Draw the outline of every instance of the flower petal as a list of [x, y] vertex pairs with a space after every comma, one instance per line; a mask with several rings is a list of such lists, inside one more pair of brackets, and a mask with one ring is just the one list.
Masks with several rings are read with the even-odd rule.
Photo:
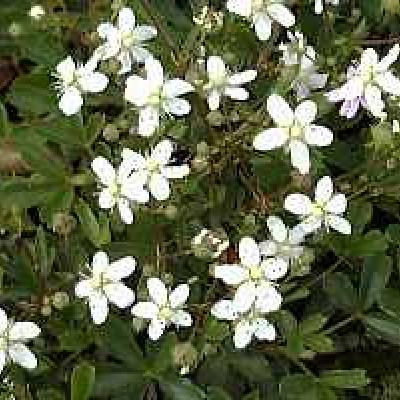
[[87, 298], [93, 295], [93, 287], [92, 282], [90, 279], [86, 279], [77, 283], [75, 287], [75, 295], [80, 298]]
[[190, 327], [192, 324], [192, 319], [191, 315], [187, 312], [183, 310], [177, 310], [174, 314], [171, 319], [172, 323], [179, 327], [179, 326], [186, 327]]
[[109, 301], [119, 308], [123, 309], [129, 306], [134, 302], [135, 297], [133, 291], [121, 282], [114, 283], [108, 284], [104, 286], [104, 291]]
[[282, 4], [274, 3], [267, 5], [267, 11], [270, 17], [286, 28], [288, 28], [294, 25], [295, 23], [295, 17], [287, 7]]
[[109, 263], [109, 259], [107, 254], [106, 253], [102, 251], [98, 251], [93, 257], [92, 262], [92, 274], [97, 276], [105, 272], [108, 267]]
[[385, 104], [383, 100], [382, 99], [382, 95], [381, 90], [377, 87], [373, 85], [368, 85], [365, 89], [364, 94], [365, 102], [369, 111], [375, 116], [379, 118], [382, 117], [384, 108], [385, 108]]
[[125, 224], [129, 225], [133, 223], [133, 215], [132, 211], [130, 207], [130, 204], [128, 200], [124, 198], [120, 198], [118, 201], [118, 208], [121, 219]]
[[98, 93], [103, 92], [106, 88], [108, 84], [108, 77], [105, 75], [99, 72], [91, 72], [93, 73], [86, 74], [81, 78], [79, 80], [79, 84], [82, 89], [84, 92], [93, 93]]
[[231, 75], [227, 80], [229, 85], [237, 86], [238, 85], [242, 85], [252, 81], [257, 78], [257, 71], [255, 70], [248, 70], [241, 72]]
[[298, 122], [303, 126], [307, 126], [311, 124], [315, 119], [317, 114], [317, 107], [316, 103], [310, 100], [306, 100], [301, 103], [296, 107], [295, 112], [295, 117]]
[[347, 205], [347, 200], [344, 194], [339, 193], [333, 196], [332, 197], [329, 201], [326, 206], [326, 210], [331, 213], [336, 214], [342, 214], [345, 212]]
[[160, 174], [152, 174], [152, 175], [149, 182], [149, 189], [154, 198], [160, 201], [162, 201], [168, 199], [170, 194], [170, 188], [168, 180], [162, 175]]
[[225, 88], [224, 92], [226, 96], [231, 98], [232, 99], [236, 100], [243, 101], [247, 100], [249, 98], [249, 94], [247, 90], [243, 88], [239, 87], [231, 86], [230, 88], [229, 86]]
[[166, 322], [165, 320], [161, 320], [156, 318], [152, 320], [148, 327], [148, 331], [149, 337], [151, 340], [155, 341], [159, 339], [163, 333], [166, 326]]
[[139, 318], [150, 319], [155, 319], [157, 315], [159, 310], [157, 306], [157, 305], [152, 302], [140, 302], [132, 306], [131, 312], [133, 315]]
[[260, 262], [260, 253], [258, 245], [253, 238], [249, 237], [245, 237], [240, 240], [239, 247], [239, 255], [241, 262], [244, 266], [249, 267], [258, 266]]
[[163, 108], [166, 113], [178, 116], [181, 116], [189, 114], [191, 109], [191, 106], [188, 100], [179, 98], [172, 98], [163, 102]]
[[74, 79], [73, 78], [76, 68], [75, 62], [73, 60], [71, 56], [68, 56], [68, 57], [61, 61], [56, 67], [57, 74], [59, 75], [61, 79], [70, 82]]
[[282, 303], [282, 295], [272, 286], [268, 284], [264, 284], [257, 287], [256, 300], [256, 307], [259, 311], [263, 313], [267, 313], [277, 311], [280, 307]]
[[214, 273], [214, 277], [221, 280], [225, 283], [229, 285], [237, 285], [248, 279], [248, 270], [239, 265], [231, 264], [225, 264], [223, 265], [219, 265], [215, 266]]
[[380, 62], [378, 64], [378, 69], [381, 71], [386, 71], [392, 64], [396, 62], [399, 56], [400, 52], [400, 45], [397, 43], [391, 48], [386, 56], [382, 58]]
[[134, 37], [138, 38], [139, 41], [142, 42], [149, 40], [157, 36], [157, 30], [155, 27], [147, 25], [141, 25], [134, 28], [133, 33]]
[[249, 321], [245, 320], [243, 320], [238, 323], [235, 328], [234, 338], [234, 344], [236, 348], [241, 349], [246, 347], [251, 341], [253, 333], [253, 330], [251, 325]]
[[164, 73], [163, 68], [160, 62], [156, 59], [152, 57], [149, 57], [145, 62], [145, 69], [147, 73], [147, 79], [152, 88], [157, 87], [161, 87], [162, 84], [163, 86], [164, 78]]
[[190, 288], [189, 290], [189, 285], [185, 284], [180, 284], [170, 293], [169, 297], [169, 301], [172, 308], [177, 308], [183, 306], [186, 302], [189, 296]]
[[226, 67], [224, 62], [221, 57], [216, 56], [212, 56], [207, 59], [207, 67], [206, 65], [208, 75], [211, 81], [212, 80], [217, 80], [221, 79], [226, 76]]
[[8, 320], [6, 312], [1, 308], [0, 309], [0, 333], [4, 332], [7, 329], [8, 325]]
[[287, 196], [284, 203], [284, 208], [288, 211], [294, 214], [299, 215], [307, 215], [311, 214], [312, 210], [312, 203], [310, 199], [306, 195], [298, 193], [294, 193]]
[[287, 236], [287, 229], [281, 218], [274, 216], [269, 216], [267, 220], [267, 225], [272, 236], [274, 240], [278, 242], [282, 242], [286, 240]]
[[283, 127], [290, 127], [293, 123], [294, 114], [288, 103], [280, 96], [275, 94], [271, 94], [267, 100], [267, 109], [269, 114], [273, 120], [278, 126]]
[[15, 322], [12, 326], [9, 332], [9, 338], [14, 341], [26, 341], [35, 338], [40, 334], [41, 330], [37, 324], [33, 322]]
[[333, 140], [333, 134], [331, 130], [325, 127], [317, 125], [310, 125], [305, 129], [304, 134], [304, 138], [308, 145], [317, 146], [324, 147], [322, 146], [327, 146], [331, 144]]
[[115, 261], [111, 263], [108, 267], [105, 272], [105, 277], [115, 282], [127, 277], [131, 275], [135, 271], [136, 263], [135, 259], [130, 256], [126, 256]]
[[188, 93], [194, 91], [194, 87], [192, 85], [185, 81], [181, 79], [172, 79], [164, 83], [163, 90], [163, 95], [169, 98], [172, 98], [180, 96]]
[[75, 114], [79, 112], [83, 104], [83, 100], [80, 91], [74, 87], [68, 87], [62, 95], [58, 104], [60, 109], [66, 116], [70, 116]]
[[283, 128], [270, 128], [263, 131], [254, 138], [253, 145], [256, 150], [266, 151], [281, 147], [288, 141], [289, 137], [287, 129]]
[[103, 157], [97, 157], [91, 162], [91, 167], [93, 171], [97, 176], [97, 177], [103, 185], [108, 186], [112, 185], [114, 183], [115, 179], [115, 172], [114, 168], [108, 160]]
[[254, 334], [257, 339], [262, 340], [274, 341], [276, 337], [276, 331], [274, 326], [268, 321], [264, 318], [257, 318], [253, 321], [252, 326], [253, 324], [253, 330]]
[[217, 319], [233, 321], [233, 320], [237, 319], [238, 315], [238, 313], [235, 306], [234, 307], [234, 302], [231, 300], [221, 300], [214, 304], [214, 305], [211, 310], [211, 314]]
[[0, 351], [0, 373], [2, 372], [6, 364], [6, 355], [5, 351]]
[[209, 108], [211, 111], [215, 111], [219, 108], [221, 95], [219, 91], [220, 90], [214, 89], [209, 92], [207, 97], [207, 101]]
[[114, 198], [112, 193], [111, 192], [108, 188], [104, 188], [99, 194], [99, 205], [101, 209], [110, 209], [114, 207], [115, 203], [115, 198]]
[[158, 306], [162, 306], [165, 305], [168, 300], [168, 292], [166, 287], [162, 281], [158, 278], [149, 278], [147, 281], [147, 287], [151, 298]]
[[386, 92], [395, 96], [400, 96], [400, 80], [390, 71], [386, 71], [376, 76], [376, 82], [381, 88], [383, 90]]
[[189, 175], [190, 171], [190, 169], [188, 165], [180, 165], [178, 166], [167, 166], [161, 169], [162, 175], [164, 176], [168, 179], [179, 179], [183, 178], [188, 175]]
[[273, 258], [269, 258], [265, 260], [262, 262], [262, 266], [264, 270], [265, 276], [268, 280], [272, 280], [273, 281], [281, 278], [285, 276], [288, 270], [289, 264], [287, 263], [289, 262], [284, 259], [280, 257], [277, 257]]
[[160, 117], [158, 109], [155, 107], [149, 106], [140, 110], [139, 116], [138, 135], [145, 137], [149, 137], [156, 131], [159, 126], [159, 119]]
[[250, 309], [253, 304], [256, 297], [256, 287], [254, 282], [250, 281], [246, 281], [239, 286], [236, 291], [233, 300], [235, 307], [239, 313], [244, 313], [250, 310]]
[[326, 222], [328, 226], [337, 231], [341, 233], [346, 235], [350, 235], [352, 230], [351, 224], [350, 224], [348, 220], [342, 217], [335, 215], [331, 214], [326, 217]]
[[132, 10], [133, 9], [131, 9], [127, 7], [123, 7], [119, 12], [117, 21], [117, 25], [120, 30], [124, 32], [127, 32], [132, 31], [135, 25], [135, 16]]
[[133, 104], [138, 107], [142, 107], [146, 105], [150, 94], [149, 89], [148, 81], [137, 75], [133, 75], [129, 77], [127, 77], [124, 95], [125, 99]]
[[271, 256], [275, 256], [277, 252], [277, 244], [275, 241], [271, 240], [267, 240], [259, 243], [259, 247], [261, 255], [269, 257]]
[[104, 323], [107, 318], [108, 312], [108, 301], [106, 296], [102, 294], [97, 294], [95, 295], [90, 297], [89, 300], [89, 305], [92, 318], [94, 323], [96, 324], [100, 324]]
[[308, 146], [302, 141], [298, 140], [294, 140], [292, 139], [289, 143], [290, 152], [291, 158], [291, 162], [293, 167], [297, 168], [302, 175], [308, 174], [310, 167], [310, 162]]
[[257, 38], [261, 41], [265, 41], [269, 39], [271, 35], [272, 29], [272, 22], [268, 14], [264, 13], [258, 13], [253, 17], [254, 26]]
[[129, 166], [131, 166], [127, 169], [136, 170], [140, 170], [145, 168], [146, 164], [145, 158], [139, 153], [127, 148], [124, 148], [121, 153], [123, 159], [129, 160]]
[[227, 7], [228, 11], [229, 11], [243, 17], [250, 17], [252, 9], [252, 0], [228, 0], [227, 3]]
[[323, 204], [328, 202], [331, 198], [333, 194], [333, 184], [332, 180], [329, 176], [325, 176], [319, 180], [316, 185], [315, 192], [315, 201], [320, 204]]
[[121, 194], [126, 197], [130, 200], [135, 201], [142, 204], [149, 202], [149, 193], [143, 186], [143, 181], [137, 180], [136, 176], [132, 176], [123, 182], [121, 189]]
[[11, 359], [17, 364], [27, 369], [32, 369], [36, 368], [37, 364], [37, 360], [35, 355], [28, 349], [28, 347], [21, 343], [16, 343], [9, 346], [8, 353]]

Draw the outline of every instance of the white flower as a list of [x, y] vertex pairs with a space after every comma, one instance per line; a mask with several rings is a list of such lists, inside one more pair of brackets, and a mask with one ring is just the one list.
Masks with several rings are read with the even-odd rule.
[[84, 65], [77, 66], [71, 57], [69, 56], [57, 65], [55, 74], [54, 75], [57, 79], [55, 86], [60, 94], [59, 108], [64, 114], [69, 116], [79, 112], [83, 104], [82, 94], [87, 93], [98, 93], [104, 91], [108, 84], [108, 78], [103, 74], [95, 71], [98, 61], [96, 58], [92, 58]]
[[190, 103], [186, 100], [178, 97], [194, 90], [193, 86], [181, 79], [177, 79], [165, 80], [163, 68], [159, 61], [153, 58], [147, 58], [145, 62], [145, 69], [148, 77], [145, 79], [137, 75], [133, 75], [128, 78], [126, 82], [125, 99], [139, 108], [139, 121], [138, 134], [142, 136], [151, 136], [159, 126], [160, 117], [166, 114], [180, 116], [187, 115], [191, 109]]
[[323, 5], [324, 1], [325, 1], [326, 4], [338, 5], [339, 4], [339, 0], [320, 0], [315, 0], [315, 4], [314, 9], [316, 14], [321, 14], [323, 11]]
[[340, 112], [340, 115], [344, 116], [350, 119], [354, 117], [359, 109], [360, 105], [370, 111], [376, 117], [381, 118], [386, 115], [384, 111], [385, 104], [382, 98], [382, 93], [388, 93], [395, 96], [400, 96], [400, 81], [389, 69], [392, 64], [397, 60], [400, 53], [400, 45], [396, 44], [380, 62], [378, 56], [374, 49], [370, 48], [364, 50], [361, 56], [361, 62], [349, 67], [347, 73], [347, 82], [339, 88], [332, 91], [327, 94], [328, 99], [333, 102], [343, 102]]
[[[170, 190], [169, 179], [179, 179], [188, 175], [190, 170], [188, 165], [170, 165], [173, 148], [172, 142], [166, 139], [156, 145], [151, 154], [146, 157], [129, 149], [123, 149], [123, 158], [132, 166], [133, 172], [130, 177], [134, 182], [140, 182], [146, 186], [145, 191], [149, 198], [148, 190], [157, 200], [167, 200], [170, 194]], [[139, 191], [138, 196], [142, 197], [142, 186], [135, 185]]]
[[263, 241], [259, 245], [260, 251], [262, 255], [269, 258], [273, 258], [278, 265], [282, 265], [286, 264], [286, 269], [288, 269], [290, 263], [298, 258], [303, 254], [304, 248], [300, 245], [304, 239], [304, 233], [302, 227], [297, 226], [291, 229], [287, 228], [281, 219], [275, 216], [270, 216], [267, 220], [267, 224], [272, 237], [270, 240]]
[[283, 3], [282, 5], [283, 0], [227, 0], [227, 9], [231, 12], [250, 20], [254, 26], [258, 39], [264, 41], [270, 39], [272, 28], [272, 22], [274, 21], [287, 28], [292, 27], [295, 23], [295, 17], [287, 7]]
[[46, 13], [44, 9], [41, 5], [35, 5], [33, 6], [32, 6], [28, 14], [32, 19], [39, 20], [43, 17]]
[[239, 73], [231, 74], [227, 68], [222, 58], [215, 56], [210, 56], [207, 61], [207, 72], [209, 81], [204, 86], [204, 90], [206, 91], [208, 103], [210, 110], [216, 110], [219, 108], [221, 96], [224, 95], [231, 98], [231, 99], [244, 101], [248, 99], [249, 95], [248, 91], [240, 86], [255, 79], [257, 75], [257, 71], [253, 70], [247, 70]]
[[87, 298], [92, 318], [95, 324], [101, 324], [105, 322], [108, 314], [108, 301], [122, 309], [131, 305], [134, 300], [134, 292], [122, 283], [121, 279], [125, 278], [131, 275], [135, 269], [136, 263], [134, 257], [125, 257], [110, 263], [106, 252], [99, 251], [94, 255], [90, 272], [90, 276], [85, 276], [85, 279], [77, 283], [75, 287], [75, 294], [80, 298]]
[[11, 319], [9, 320], [4, 310], [0, 308], [0, 373], [6, 364], [12, 361], [27, 369], [34, 369], [37, 365], [37, 360], [35, 356], [25, 344], [25, 343], [38, 336], [41, 330], [34, 322], [15, 322]]
[[333, 184], [330, 176], [325, 176], [317, 182], [315, 193], [315, 200], [313, 203], [308, 197], [303, 194], [297, 193], [288, 195], [284, 204], [285, 209], [301, 217], [303, 221], [299, 224], [306, 234], [318, 230], [322, 225], [328, 230], [331, 228], [343, 234], [347, 235], [351, 234], [351, 225], [346, 219], [342, 217], [347, 207], [347, 201], [345, 195], [341, 193], [333, 194]]
[[399, 120], [396, 120], [396, 119], [392, 121], [393, 125], [392, 124], [392, 129], [393, 133], [400, 133], [400, 124]]
[[306, 41], [302, 33], [296, 31], [294, 34], [288, 32], [289, 43], [280, 43], [279, 50], [283, 53], [281, 59], [285, 66], [298, 66], [297, 75], [292, 84], [296, 91], [298, 99], [304, 99], [310, 95], [311, 90], [323, 88], [326, 84], [328, 78], [328, 74], [322, 74], [317, 72], [316, 59], [317, 56], [312, 46], [306, 45]]
[[183, 308], [189, 296], [189, 285], [185, 284], [179, 284], [174, 290], [169, 291], [161, 280], [157, 278], [148, 278], [147, 285], [151, 301], [137, 303], [132, 308], [132, 314], [137, 317], [151, 320], [147, 331], [151, 340], [158, 340], [169, 325], [173, 324], [178, 327], [188, 327], [192, 325], [192, 319], [190, 314], [182, 309]]
[[255, 241], [249, 237], [243, 237], [239, 244], [239, 252], [240, 264], [228, 264], [215, 266], [214, 277], [223, 280], [226, 284], [238, 287], [234, 296], [235, 305], [238, 310], [248, 310], [251, 304], [255, 303], [256, 307], [264, 312], [274, 311], [278, 309], [282, 301], [282, 297], [275, 287], [276, 285], [273, 281], [283, 277], [287, 271], [287, 264], [271, 259], [262, 260], [259, 247]]
[[235, 326], [234, 329], [234, 344], [237, 349], [245, 348], [251, 341], [253, 337], [259, 340], [264, 340], [273, 341], [276, 337], [276, 332], [275, 328], [262, 314], [254, 305], [250, 305], [248, 309], [239, 311], [234, 301], [230, 300], [221, 300], [215, 304], [211, 310], [211, 314], [218, 319], [233, 321]]
[[313, 123], [317, 115], [317, 106], [313, 101], [307, 100], [298, 105], [294, 113], [287, 102], [280, 96], [273, 94], [267, 99], [267, 108], [270, 115], [277, 127], [267, 129], [256, 136], [253, 143], [255, 149], [265, 151], [271, 150], [276, 148], [283, 147], [290, 152], [292, 165], [298, 169], [301, 174], [307, 174], [310, 168], [309, 151], [308, 146], [326, 146], [332, 143], [333, 137], [332, 132], [327, 128]]
[[125, 7], [119, 11], [116, 27], [109, 22], [100, 24], [97, 30], [100, 37], [107, 41], [96, 50], [102, 59], [106, 60], [116, 56], [121, 64], [121, 68], [118, 74], [123, 74], [131, 71], [133, 61], [143, 63], [147, 58], [151, 56], [150, 52], [145, 47], [145, 42], [153, 38], [157, 35], [157, 31], [154, 27], [145, 25], [135, 26], [135, 16], [130, 8]]
[[103, 157], [98, 157], [94, 159], [91, 165], [92, 169], [97, 176], [102, 186], [102, 190], [99, 194], [99, 206], [103, 209], [113, 209], [117, 204], [122, 221], [127, 224], [133, 223], [133, 215], [130, 206], [130, 201], [135, 201], [139, 203], [146, 203], [149, 199], [148, 192], [144, 190], [144, 180], [140, 180], [140, 177], [134, 177], [130, 176], [135, 167], [133, 160], [124, 156], [128, 150], [124, 149], [122, 153], [122, 162], [116, 171], [107, 159]]

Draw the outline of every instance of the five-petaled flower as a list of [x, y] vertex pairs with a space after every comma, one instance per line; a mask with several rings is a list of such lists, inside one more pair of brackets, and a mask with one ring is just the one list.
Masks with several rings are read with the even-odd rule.
[[8, 319], [4, 310], [0, 308], [0, 373], [8, 362], [12, 361], [27, 369], [34, 369], [37, 365], [37, 360], [34, 354], [28, 348], [25, 343], [37, 337], [41, 331], [39, 327], [33, 322], [16, 322], [11, 319]]
[[148, 278], [147, 285], [151, 301], [139, 302], [132, 307], [132, 314], [137, 317], [151, 320], [148, 328], [148, 332], [150, 340], [158, 340], [168, 326], [172, 324], [178, 327], [188, 327], [192, 325], [192, 319], [190, 314], [183, 309], [189, 296], [189, 285], [185, 284], [178, 285], [174, 290], [170, 291], [160, 279], [156, 278]]
[[207, 99], [210, 110], [216, 110], [219, 108], [221, 96], [223, 95], [235, 100], [239, 100], [243, 101], [248, 99], [249, 95], [248, 91], [240, 86], [246, 83], [250, 82], [256, 78], [257, 74], [257, 70], [247, 70], [239, 73], [231, 74], [227, 68], [222, 58], [215, 56], [210, 56], [207, 61], [207, 66], [208, 82], [204, 85], [204, 89], [207, 94]]
[[149, 198], [148, 190], [157, 200], [166, 200], [170, 194], [170, 186], [168, 180], [183, 178], [189, 174], [190, 170], [188, 164], [178, 165], [167, 165], [170, 163], [173, 150], [173, 143], [166, 139], [156, 145], [149, 156], [145, 157], [138, 153], [128, 149], [123, 149], [123, 157], [132, 167], [133, 171], [130, 177], [134, 182], [140, 182], [145, 185], [145, 189], [139, 185], [135, 186], [139, 190], [138, 197], [142, 197], [142, 190], [144, 190]]
[[130, 205], [130, 201], [135, 201], [139, 203], [146, 203], [149, 199], [148, 193], [143, 186], [145, 181], [138, 176], [133, 177], [131, 174], [135, 167], [133, 160], [124, 156], [128, 150], [122, 150], [122, 160], [120, 165], [116, 171], [110, 162], [103, 157], [98, 157], [93, 160], [91, 166], [99, 181], [102, 187], [99, 196], [99, 206], [103, 209], [112, 209], [117, 205], [122, 221], [127, 224], [133, 223], [133, 214]]
[[133, 61], [143, 63], [151, 54], [145, 47], [145, 42], [153, 38], [157, 35], [157, 31], [154, 27], [146, 25], [135, 26], [136, 22], [135, 16], [133, 12], [130, 8], [124, 7], [119, 11], [116, 27], [109, 22], [100, 24], [97, 30], [100, 37], [106, 41], [96, 51], [102, 59], [106, 60], [116, 56], [122, 66], [118, 74], [123, 74], [131, 71]]
[[298, 193], [288, 195], [284, 203], [285, 209], [301, 217], [302, 221], [299, 225], [306, 234], [316, 231], [323, 226], [328, 230], [331, 228], [343, 234], [347, 235], [351, 234], [351, 225], [348, 220], [342, 216], [346, 210], [347, 202], [345, 195], [341, 193], [333, 194], [333, 184], [330, 176], [325, 176], [317, 182], [315, 193], [315, 202], [311, 201], [306, 195]]
[[364, 50], [361, 56], [361, 62], [349, 67], [347, 73], [347, 82], [342, 86], [327, 93], [327, 98], [333, 102], [339, 102], [343, 101], [339, 114], [348, 118], [352, 118], [356, 115], [360, 105], [370, 111], [373, 116], [381, 118], [386, 115], [384, 111], [385, 104], [382, 98], [382, 93], [387, 93], [396, 96], [400, 96], [400, 79], [395, 76], [389, 69], [392, 64], [397, 60], [400, 53], [400, 45], [396, 44], [380, 62], [378, 56], [375, 50], [371, 48]]
[[[254, 304], [248, 304], [246, 309], [239, 309], [234, 301], [225, 299], [217, 302], [211, 309], [211, 314], [218, 319], [230, 321], [234, 322], [234, 336], [233, 338], [235, 347], [239, 349], [245, 348], [251, 341], [253, 337], [259, 340], [264, 340], [271, 341], [275, 340], [276, 334], [275, 328], [263, 315], [264, 313], [259, 310]], [[275, 310], [270, 310], [275, 312], [278, 308]]]
[[267, 99], [267, 108], [270, 115], [277, 127], [268, 129], [262, 132], [255, 137], [253, 145], [258, 150], [266, 151], [281, 147], [290, 151], [292, 165], [298, 169], [301, 174], [308, 174], [310, 167], [309, 151], [308, 146], [326, 146], [332, 143], [333, 137], [332, 132], [327, 128], [313, 123], [317, 115], [317, 106], [313, 101], [307, 100], [298, 105], [294, 113], [287, 102], [280, 96], [273, 94]]
[[108, 79], [106, 75], [95, 71], [97, 67], [98, 61], [97, 57], [92, 57], [86, 64], [77, 66], [71, 57], [69, 56], [58, 64], [54, 76], [57, 80], [55, 86], [60, 95], [59, 106], [60, 109], [65, 115], [70, 116], [79, 112], [83, 104], [83, 99], [82, 95], [86, 93], [99, 93], [105, 90], [108, 84]]
[[90, 270], [90, 275], [85, 277], [82, 281], [78, 282], [75, 288], [75, 294], [80, 298], [86, 298], [88, 302], [92, 318], [95, 324], [101, 324], [105, 322], [109, 311], [108, 303], [110, 302], [122, 309], [128, 307], [133, 303], [135, 296], [133, 291], [120, 281], [122, 279], [128, 277], [134, 272], [136, 264], [135, 259], [129, 256], [120, 259], [110, 263], [106, 252], [99, 251], [94, 255], [91, 268], [88, 266]]
[[256, 34], [259, 40], [264, 41], [270, 38], [272, 30], [272, 22], [274, 21], [287, 28], [292, 27], [295, 23], [295, 17], [288, 8], [284, 5], [282, 0], [227, 0], [227, 9], [231, 12], [250, 20], [254, 26]]
[[165, 80], [163, 68], [159, 61], [151, 57], [145, 60], [146, 80], [138, 75], [132, 75], [126, 80], [125, 99], [139, 108], [139, 119], [138, 134], [142, 136], [151, 136], [159, 126], [160, 122], [160, 117], [166, 114], [180, 116], [187, 115], [191, 109], [190, 103], [186, 100], [178, 97], [194, 90], [193, 86], [187, 82], [181, 79], [177, 79]]
[[235, 307], [240, 311], [249, 309], [250, 305], [254, 303], [257, 308], [263, 312], [275, 311], [280, 305], [282, 301], [282, 297], [275, 287], [276, 285], [273, 281], [283, 277], [287, 271], [287, 264], [277, 263], [273, 258], [262, 260], [259, 246], [251, 237], [243, 237], [239, 244], [239, 252], [240, 264], [227, 264], [215, 266], [214, 273], [215, 278], [219, 278], [227, 284], [237, 287], [234, 297]]

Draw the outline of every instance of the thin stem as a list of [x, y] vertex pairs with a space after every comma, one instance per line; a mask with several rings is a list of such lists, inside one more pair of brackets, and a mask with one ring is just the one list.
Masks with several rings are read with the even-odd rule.
[[357, 317], [353, 315], [339, 322], [327, 329], [323, 331], [323, 334], [327, 335], [331, 334], [336, 331], [349, 324], [357, 319]]

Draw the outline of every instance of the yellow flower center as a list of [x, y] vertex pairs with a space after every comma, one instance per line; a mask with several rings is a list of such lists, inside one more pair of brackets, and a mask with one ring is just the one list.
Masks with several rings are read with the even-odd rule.
[[290, 135], [292, 138], [296, 138], [302, 136], [303, 132], [303, 128], [300, 126], [296, 124], [290, 128]]
[[250, 276], [252, 280], [260, 280], [263, 276], [264, 275], [263, 270], [260, 266], [252, 266], [249, 271]]
[[312, 214], [319, 217], [323, 215], [325, 211], [324, 209], [324, 205], [323, 204], [313, 203], [312, 208]]
[[121, 186], [118, 182], [114, 181], [112, 185], [110, 185], [109, 189], [113, 197], [114, 198], [118, 198], [120, 196], [121, 190]]
[[159, 319], [167, 320], [168, 321], [172, 318], [173, 314], [173, 313], [172, 309], [168, 306], [163, 306], [159, 311], [158, 315]]
[[146, 160], [146, 167], [149, 172], [152, 173], [158, 172], [160, 168], [160, 166], [159, 162], [151, 158], [150, 158]]
[[264, 0], [252, 0], [252, 8], [254, 12], [260, 11], [263, 8], [264, 4]]
[[122, 46], [128, 48], [132, 46], [137, 42], [137, 38], [134, 32], [132, 31], [127, 31], [129, 32], [124, 32], [121, 34], [121, 38]]

